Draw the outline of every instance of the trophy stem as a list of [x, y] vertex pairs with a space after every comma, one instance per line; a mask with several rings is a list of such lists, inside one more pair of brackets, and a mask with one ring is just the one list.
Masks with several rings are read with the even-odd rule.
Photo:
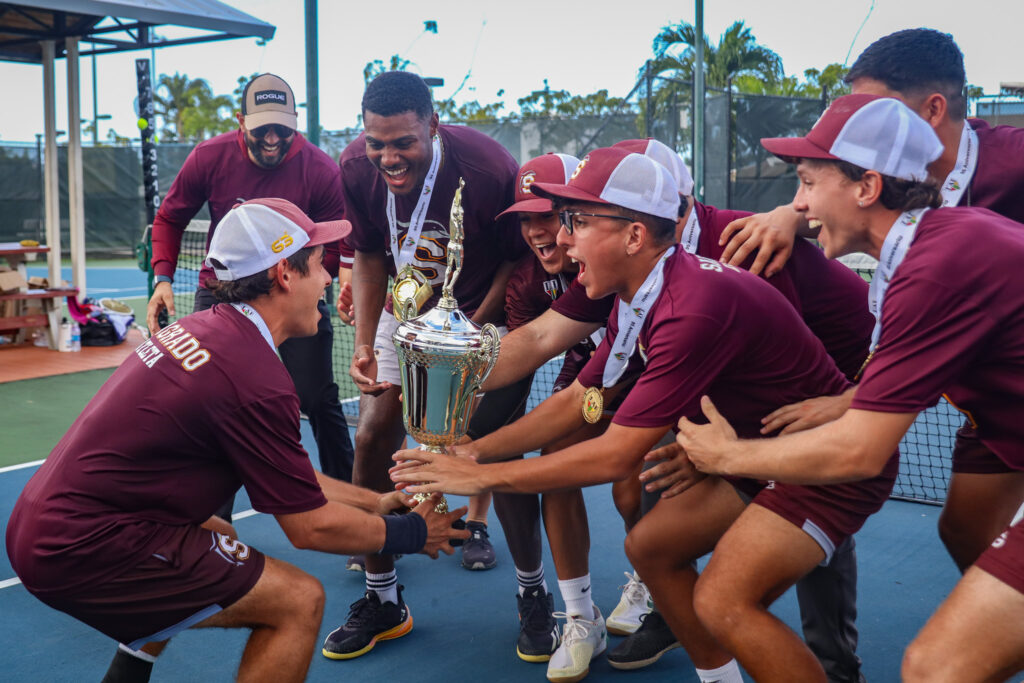
[[[443, 495], [435, 506], [434, 511], [440, 514], [445, 514], [450, 510], [446, 499]], [[419, 450], [429, 451], [429, 452], [442, 454], [446, 452], [443, 448], [435, 446], [421, 445]], [[430, 498], [431, 494], [423, 493], [417, 493], [412, 496], [419, 504]]]

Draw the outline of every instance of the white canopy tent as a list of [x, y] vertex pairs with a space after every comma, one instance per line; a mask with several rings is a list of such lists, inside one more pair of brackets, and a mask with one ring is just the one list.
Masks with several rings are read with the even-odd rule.
[[[54, 61], [62, 56], [67, 58], [68, 121], [80, 121], [80, 56], [102, 54], [246, 37], [273, 38], [275, 27], [216, 0], [35, 0], [30, 2], [0, 2], [0, 60], [42, 64], [43, 74], [45, 146], [44, 161], [45, 232], [48, 248], [48, 270], [50, 283], [61, 283], [61, 242], [56, 130]], [[68, 181], [70, 250], [73, 285], [86, 295], [84, 206], [82, 179], [81, 127], [68, 125]], [[201, 35], [174, 40], [154, 40], [153, 28], [162, 25], [175, 25], [203, 31]], [[92, 49], [82, 52], [79, 47], [82, 42], [91, 43]]]

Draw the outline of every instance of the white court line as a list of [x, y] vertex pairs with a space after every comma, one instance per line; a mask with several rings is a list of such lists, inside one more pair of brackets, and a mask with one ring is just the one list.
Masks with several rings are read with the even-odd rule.
[[6, 580], [0, 581], [0, 590], [22, 584], [21, 580], [16, 577]]
[[3, 473], [20, 469], [37, 466], [42, 464], [45, 460], [38, 460], [15, 465], [3, 467], [0, 467], [0, 473]]

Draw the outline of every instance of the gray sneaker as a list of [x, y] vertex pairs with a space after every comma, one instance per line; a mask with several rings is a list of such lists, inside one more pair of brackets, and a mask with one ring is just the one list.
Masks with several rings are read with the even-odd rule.
[[495, 567], [497, 562], [496, 556], [493, 546], [489, 540], [486, 523], [470, 521], [466, 525], [466, 529], [470, 531], [470, 537], [465, 540], [462, 549], [462, 559], [461, 563], [464, 568], [471, 570], [486, 570]]
[[640, 617], [641, 623], [638, 629], [626, 638], [607, 654], [607, 658], [612, 667], [622, 670], [629, 670], [642, 668], [654, 663], [663, 655], [670, 650], [681, 647], [662, 616], [656, 609]]

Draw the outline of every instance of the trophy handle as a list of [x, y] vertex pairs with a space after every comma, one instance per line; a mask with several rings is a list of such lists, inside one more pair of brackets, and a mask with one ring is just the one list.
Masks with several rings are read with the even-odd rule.
[[418, 315], [418, 304], [414, 297], [406, 300], [402, 303], [401, 317], [399, 321], [404, 322], [413, 319]]
[[490, 323], [483, 325], [480, 331], [480, 354], [485, 357], [487, 364], [479, 379], [480, 385], [484, 382], [494, 367], [498, 358], [501, 342], [500, 334], [497, 327]]

